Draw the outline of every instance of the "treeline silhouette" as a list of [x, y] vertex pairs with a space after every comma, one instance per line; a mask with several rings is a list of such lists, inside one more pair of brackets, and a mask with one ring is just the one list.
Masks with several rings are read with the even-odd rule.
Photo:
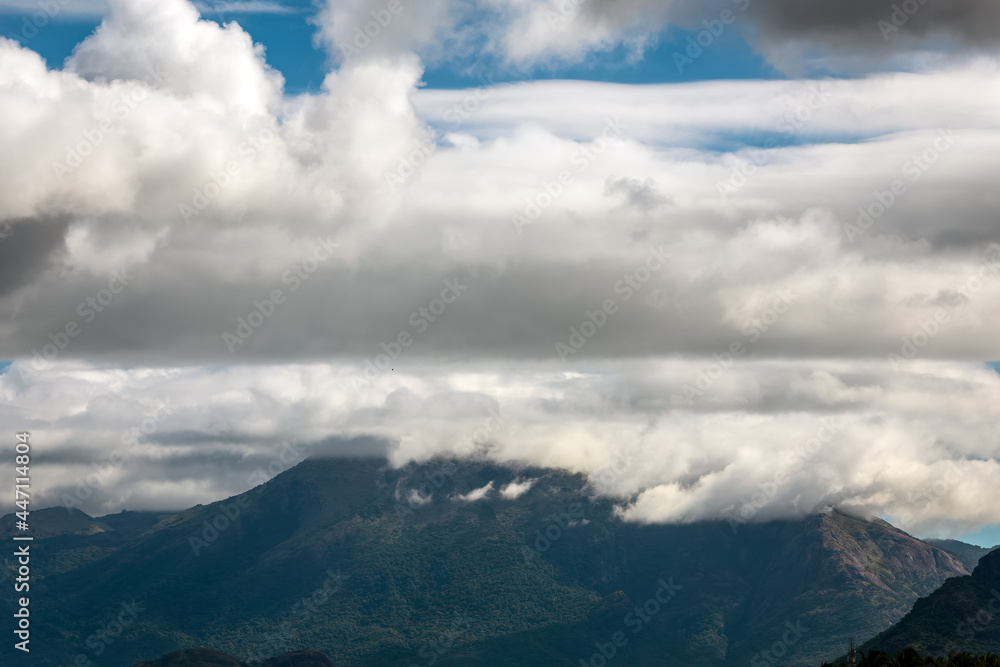
[[[907, 648], [901, 651], [897, 649], [894, 655], [874, 649], [866, 653], [862, 651], [858, 651], [857, 667], [1000, 667], [1000, 655], [989, 653], [976, 655], [965, 652], [951, 652], [947, 657], [923, 656], [915, 648]], [[823, 663], [822, 667], [840, 667], [845, 663]]]

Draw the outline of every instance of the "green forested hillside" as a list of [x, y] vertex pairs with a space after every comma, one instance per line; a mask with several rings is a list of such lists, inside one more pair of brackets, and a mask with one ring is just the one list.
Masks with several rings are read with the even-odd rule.
[[[45, 644], [29, 661], [2, 646], [3, 665], [63, 665], [78, 659], [103, 667], [130, 665], [188, 647], [212, 646], [244, 661], [297, 649], [319, 649], [339, 665], [563, 665], [598, 664], [607, 655], [618, 665], [678, 664], [707, 666], [751, 662], [814, 665], [843, 653], [848, 637], [867, 638], [888, 627], [924, 595], [965, 570], [953, 557], [878, 520], [869, 522], [832, 511], [802, 520], [731, 526], [725, 521], [666, 526], [623, 523], [608, 500], [593, 499], [582, 477], [549, 470], [512, 470], [485, 464], [434, 461], [394, 471], [381, 459], [310, 460], [241, 496], [177, 513], [82, 558], [88, 540], [110, 534], [59, 536], [37, 542], [38, 552], [78, 554], [74, 566], [40, 575], [33, 601], [36, 627]], [[514, 499], [496, 492], [515, 480], [536, 480], [527, 492]], [[13, 602], [7, 587], [0, 594], [0, 614]], [[461, 497], [492, 484], [479, 501]]]

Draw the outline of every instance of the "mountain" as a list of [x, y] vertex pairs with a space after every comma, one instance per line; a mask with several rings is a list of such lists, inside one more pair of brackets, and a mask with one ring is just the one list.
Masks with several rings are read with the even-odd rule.
[[[36, 540], [44, 540], [45, 548], [36, 550], [32, 560], [34, 571], [32, 575], [34, 581], [39, 581], [47, 576], [75, 569], [86, 562], [96, 561], [112, 553], [128, 541], [137, 537], [168, 515], [149, 512], [133, 512], [127, 511], [95, 519], [77, 509], [62, 507], [32, 510], [30, 517], [31, 533]], [[12, 545], [11, 537], [25, 534], [17, 530], [15, 514], [0, 517], [0, 540]], [[0, 558], [0, 588], [7, 588], [6, 582], [17, 568], [9, 554], [3, 554]]]
[[195, 648], [176, 651], [157, 659], [139, 663], [134, 667], [244, 667], [244, 664], [235, 658], [213, 649], [201, 648]]
[[[733, 663], [814, 665], [842, 653], [848, 637], [869, 638], [897, 621], [919, 599], [966, 570], [956, 558], [877, 519], [869, 521], [833, 511], [800, 520], [738, 525], [722, 521], [669, 526], [623, 523], [611, 501], [595, 496], [582, 476], [547, 469], [513, 469], [484, 463], [437, 460], [393, 470], [384, 459], [318, 459], [306, 461], [247, 493], [173, 514], [142, 530], [55, 535], [32, 544], [39, 558], [62, 559], [61, 569], [39, 569], [32, 590], [33, 629], [45, 642], [29, 659], [0, 643], [3, 665], [69, 665], [83, 655], [84, 667], [120, 667], [194, 646], [209, 646], [247, 662], [297, 649], [317, 649], [341, 666], [450, 665], [598, 666], [613, 657], [622, 667], [667, 661], [707, 667]], [[11, 587], [0, 585], [0, 616], [13, 610]]]
[[[37, 538], [47, 538], [62, 535], [89, 535], [113, 530], [109, 526], [94, 519], [78, 509], [68, 508], [49, 508], [32, 512], [31, 517], [32, 534]], [[0, 538], [8, 540], [13, 536], [21, 534], [16, 527], [16, 518], [14, 514], [9, 514], [0, 518]]]
[[991, 548], [985, 548], [951, 539], [924, 539], [926, 543], [941, 549], [951, 554], [961, 561], [965, 567], [969, 572], [973, 571], [981, 558], [997, 548], [1000, 548], [1000, 544]]
[[[30, 515], [31, 534], [37, 539], [43, 539], [64, 536], [92, 536], [100, 533], [113, 534], [115, 540], [126, 540], [137, 536], [149, 529], [170, 514], [164, 513], [123, 511], [96, 519], [91, 517], [79, 509], [63, 507], [55, 507], [38, 510], [33, 510]], [[23, 534], [16, 526], [16, 517], [13, 513], [0, 517], [0, 539], [9, 539], [13, 536]]]
[[976, 654], [1000, 651], [1000, 548], [982, 557], [971, 575], [949, 579], [938, 589], [926, 597], [917, 600], [912, 609], [900, 622], [869, 641], [862, 648], [866, 650], [873, 648], [885, 651], [910, 645], [923, 653], [945, 655], [953, 651], [964, 651]]
[[[246, 667], [246, 663], [241, 662], [235, 658], [213, 649], [197, 648], [176, 651], [155, 660], [139, 663], [134, 667]], [[325, 655], [316, 651], [303, 650], [291, 652], [263, 661], [258, 667], [334, 667]]]

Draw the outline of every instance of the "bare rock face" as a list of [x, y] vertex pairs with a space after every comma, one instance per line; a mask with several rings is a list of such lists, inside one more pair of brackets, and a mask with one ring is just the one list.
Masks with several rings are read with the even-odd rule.
[[997, 651], [1000, 646], [1000, 548], [980, 558], [978, 565], [969, 576], [960, 576], [948, 579], [942, 586], [926, 597], [918, 599], [909, 613], [896, 625], [867, 642], [862, 648], [887, 651], [896, 646], [913, 646], [923, 653], [942, 656], [955, 651], [977, 654]]

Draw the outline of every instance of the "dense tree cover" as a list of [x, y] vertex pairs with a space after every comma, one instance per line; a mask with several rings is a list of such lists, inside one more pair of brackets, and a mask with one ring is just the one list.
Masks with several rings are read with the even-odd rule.
[[[900, 650], [896, 649], [892, 654], [874, 649], [867, 651], [858, 651], [857, 667], [1000, 667], [1000, 656], [995, 653], [973, 654], [966, 652], [952, 652], [947, 656], [925, 656], [913, 647]], [[841, 667], [844, 663], [823, 663], [823, 667]]]
[[[596, 498], [582, 477], [549, 470], [512, 470], [480, 463], [430, 462], [395, 471], [383, 461], [316, 461], [297, 466], [248, 494], [179, 512], [117, 538], [114, 532], [61, 536], [40, 543], [54, 567], [32, 592], [38, 628], [47, 638], [46, 651], [26, 659], [0, 651], [3, 667], [66, 665], [122, 667], [188, 647], [212, 646], [245, 662], [299, 649], [321, 650], [337, 664], [364, 667], [556, 666], [661, 664], [665, 655], [688, 667], [714, 667], [758, 661], [806, 666], [837, 655], [843, 636], [872, 636], [910, 610], [914, 601], [965, 570], [953, 557], [879, 521], [867, 521], [833, 512], [794, 521], [759, 523], [701, 522], [684, 525], [643, 525], [623, 522], [608, 499]], [[520, 478], [536, 482], [516, 500], [503, 497], [497, 490]], [[473, 502], [461, 498], [492, 483], [494, 491]], [[0, 615], [11, 604], [9, 587], [0, 589]]]

